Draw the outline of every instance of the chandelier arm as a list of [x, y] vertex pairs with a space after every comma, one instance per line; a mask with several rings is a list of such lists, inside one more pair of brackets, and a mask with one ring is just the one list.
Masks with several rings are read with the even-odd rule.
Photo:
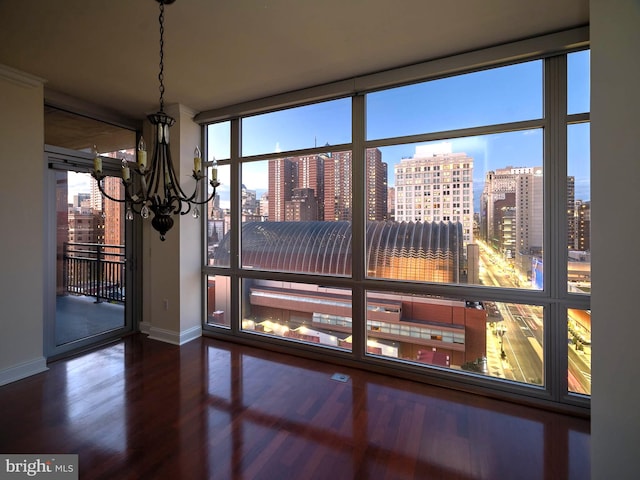
[[178, 214], [182, 208], [182, 205], [183, 201], [178, 196], [171, 194], [172, 195], [166, 197], [167, 199], [166, 205], [170, 208], [170, 211], [174, 214]]
[[206, 204], [212, 200], [216, 195], [216, 189], [218, 185], [219, 187], [219, 182], [217, 185], [213, 186], [213, 190], [211, 194], [205, 200], [199, 201], [195, 201], [197, 200], [192, 201], [193, 204], [202, 205]]
[[[119, 203], [124, 203], [128, 201], [128, 199], [127, 198], [123, 199], [119, 199], [115, 198], [110, 195], [104, 190], [103, 181], [105, 177], [105, 176], [98, 177], [93, 172], [92, 175], [95, 180], [96, 180], [98, 188], [103, 196], [112, 201]], [[126, 183], [122, 182], [125, 186], [125, 194], [127, 197], [126, 192]]]
[[[179, 213], [180, 215], [184, 215], [188, 214], [191, 210], [193, 206], [194, 205], [190, 202], [186, 202], [182, 201], [180, 203], [180, 208], [176, 210], [175, 214]], [[183, 210], [183, 204], [186, 204], [187, 207], [186, 210]]]
[[182, 189], [178, 186], [178, 189], [181, 195], [181, 200], [188, 203], [194, 203], [196, 197], [198, 192], [198, 184], [196, 184], [196, 188], [195, 188], [193, 193], [189, 196], [186, 195]]
[[180, 200], [188, 202], [190, 201], [191, 197], [187, 196], [181, 186], [174, 168], [173, 163], [169, 153], [168, 157], [169, 173], [171, 180], [171, 186], [175, 192], [175, 196], [179, 198]]
[[160, 178], [159, 165], [160, 163], [158, 159], [159, 153], [156, 149], [153, 155], [151, 165], [150, 172], [147, 179], [147, 191], [145, 192], [145, 196], [150, 199], [153, 199], [157, 194], [159, 190]]
[[171, 158], [170, 152], [167, 148], [167, 162], [169, 173], [171, 180], [171, 185], [175, 193], [175, 196], [179, 198], [183, 202], [191, 203], [194, 198], [196, 197], [198, 189], [198, 184], [196, 181], [196, 186], [194, 191], [191, 195], [187, 195], [183, 189], [179, 181]]

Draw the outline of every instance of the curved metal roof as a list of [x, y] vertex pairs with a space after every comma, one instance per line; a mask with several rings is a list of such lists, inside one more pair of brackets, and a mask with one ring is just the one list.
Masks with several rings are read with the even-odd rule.
[[[346, 221], [327, 222], [323, 221], [303, 221], [299, 222], [247, 222], [242, 224], [242, 265], [247, 268], [293, 272], [350, 276], [351, 272], [352, 240], [351, 223]], [[397, 222], [371, 221], [367, 224], [366, 240], [368, 271], [375, 272], [398, 261], [437, 262], [445, 269], [460, 269], [463, 249], [462, 223], [456, 222]], [[228, 232], [220, 243], [214, 258], [214, 265], [229, 265], [230, 237]]]

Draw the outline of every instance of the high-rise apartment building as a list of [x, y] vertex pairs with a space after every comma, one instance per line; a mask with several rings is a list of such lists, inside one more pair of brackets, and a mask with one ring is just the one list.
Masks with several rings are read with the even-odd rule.
[[[348, 152], [336, 152], [270, 160], [269, 164], [268, 221], [299, 221], [303, 220], [352, 221], [353, 206], [352, 199], [352, 153]], [[382, 162], [380, 149], [368, 149], [365, 158], [367, 179], [366, 198], [367, 220], [384, 220], [388, 218], [387, 209], [387, 165]]]
[[[104, 221], [102, 225], [104, 229], [101, 236], [98, 241], [108, 245], [125, 245], [125, 212], [123, 203], [114, 202], [106, 198], [102, 198], [104, 216], [103, 214]], [[106, 193], [114, 198], [124, 198], [124, 186], [120, 178], [116, 177], [106, 177], [104, 180], [104, 188]]]
[[318, 216], [319, 207], [317, 198], [314, 193], [313, 189], [309, 188], [294, 188], [291, 199], [286, 202], [286, 217], [288, 221], [306, 221], [317, 220]]
[[504, 207], [516, 207], [515, 194], [518, 175], [533, 173], [533, 167], [517, 167], [507, 166], [507, 167], [486, 172], [484, 187], [481, 202], [482, 217], [481, 230], [484, 240], [493, 245], [499, 248], [500, 244], [499, 237], [501, 228], [500, 225], [499, 212]]
[[91, 197], [90, 193], [81, 192], [76, 194], [73, 197], [73, 207], [78, 208], [84, 207], [87, 208], [91, 207], [90, 201]]
[[580, 251], [590, 251], [590, 201], [583, 201], [579, 200], [575, 202], [576, 220], [576, 242], [574, 248]]
[[542, 167], [515, 167], [510, 166], [494, 171], [488, 171], [485, 176], [485, 182], [481, 200], [482, 217], [481, 222], [481, 231], [485, 240], [499, 250], [509, 258], [515, 258], [516, 253], [529, 254], [536, 254], [542, 252], [543, 210], [543, 184]]
[[543, 180], [542, 167], [532, 169], [530, 172], [518, 174], [516, 180], [516, 247], [519, 252], [523, 254], [536, 255], [541, 254], [543, 246]]
[[[90, 179], [90, 208], [93, 214], [101, 217], [102, 221], [95, 223], [96, 230], [93, 242], [111, 245], [124, 245], [125, 241], [125, 217], [124, 204], [119, 202], [115, 202], [104, 197], [98, 188], [96, 180], [93, 178]], [[125, 195], [122, 180], [118, 177], [109, 176], [104, 178], [103, 183], [103, 187], [107, 195], [117, 199], [123, 199]]]
[[577, 226], [575, 194], [575, 176], [568, 176], [567, 181], [567, 245], [568, 249], [574, 249], [577, 239]]
[[450, 143], [442, 143], [437, 145], [417, 146], [413, 157], [401, 160], [395, 167], [396, 188], [395, 219], [399, 222], [461, 222], [463, 227], [463, 239], [466, 244], [473, 242], [473, 220], [474, 216], [473, 195], [473, 158], [462, 152], [452, 153]]
[[351, 186], [352, 168], [352, 157], [351, 152], [333, 152], [326, 158], [324, 166], [325, 188], [324, 221], [350, 221], [352, 218], [352, 190]]
[[366, 195], [367, 220], [374, 221], [389, 220], [388, 205], [388, 167], [386, 163], [382, 162], [382, 155], [380, 149], [366, 149], [366, 178], [367, 182]]
[[91, 176], [90, 181], [90, 194], [91, 208], [95, 211], [102, 211], [104, 198], [99, 189], [96, 181]]
[[388, 209], [387, 213], [389, 221], [390, 220], [395, 220], [395, 202], [396, 204], [395, 197], [395, 187], [388, 187], [387, 192], [387, 201]]
[[[269, 202], [268, 217], [269, 221], [294, 221], [296, 218], [287, 218], [287, 202], [292, 200], [294, 189], [302, 189], [311, 190], [318, 206], [318, 211], [310, 215], [315, 216], [314, 220], [322, 219], [322, 209], [324, 197], [324, 162], [326, 157], [322, 155], [309, 155], [303, 156], [270, 160], [268, 166], [269, 184]], [[288, 209], [290, 214], [292, 210]]]
[[102, 216], [89, 208], [84, 208], [80, 209], [70, 209], [68, 215], [68, 242], [73, 243], [98, 243], [102, 228], [104, 222]]

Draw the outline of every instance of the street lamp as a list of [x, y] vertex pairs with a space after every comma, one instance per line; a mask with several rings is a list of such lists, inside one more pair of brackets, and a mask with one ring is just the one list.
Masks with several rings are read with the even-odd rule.
[[505, 359], [506, 355], [506, 354], [503, 347], [503, 338], [506, 332], [506, 328], [504, 324], [499, 324], [497, 328], [497, 334], [498, 334], [500, 338], [501, 356], [502, 359]]

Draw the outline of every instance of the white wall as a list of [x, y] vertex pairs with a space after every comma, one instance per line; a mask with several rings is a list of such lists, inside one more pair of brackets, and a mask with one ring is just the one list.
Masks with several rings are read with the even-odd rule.
[[[180, 308], [180, 325], [181, 335], [184, 341], [201, 336], [203, 315], [202, 302], [202, 280], [201, 273], [203, 261], [202, 256], [202, 227], [201, 218], [195, 220], [191, 213], [181, 217], [180, 226]], [[191, 195], [196, 181], [190, 178], [193, 168], [194, 148], [201, 145], [201, 127], [192, 121], [196, 113], [181, 105], [177, 119], [177, 123], [180, 133], [179, 151], [180, 155], [180, 179], [187, 195]], [[199, 207], [201, 215], [206, 215], [206, 205]], [[206, 182], [203, 187], [206, 191]]]
[[44, 204], [45, 168], [43, 158], [44, 132], [43, 85], [41, 80], [0, 65], [0, 164], [2, 168], [0, 175], [0, 221], [3, 226], [0, 241], [0, 385], [47, 369], [43, 354], [44, 218]]
[[640, 296], [640, 257], [635, 253], [640, 234], [640, 22], [640, 0], [590, 0], [590, 26], [592, 73], [591, 130], [592, 234], [592, 334], [593, 338], [592, 393], [592, 479], [623, 479], [640, 478]]

